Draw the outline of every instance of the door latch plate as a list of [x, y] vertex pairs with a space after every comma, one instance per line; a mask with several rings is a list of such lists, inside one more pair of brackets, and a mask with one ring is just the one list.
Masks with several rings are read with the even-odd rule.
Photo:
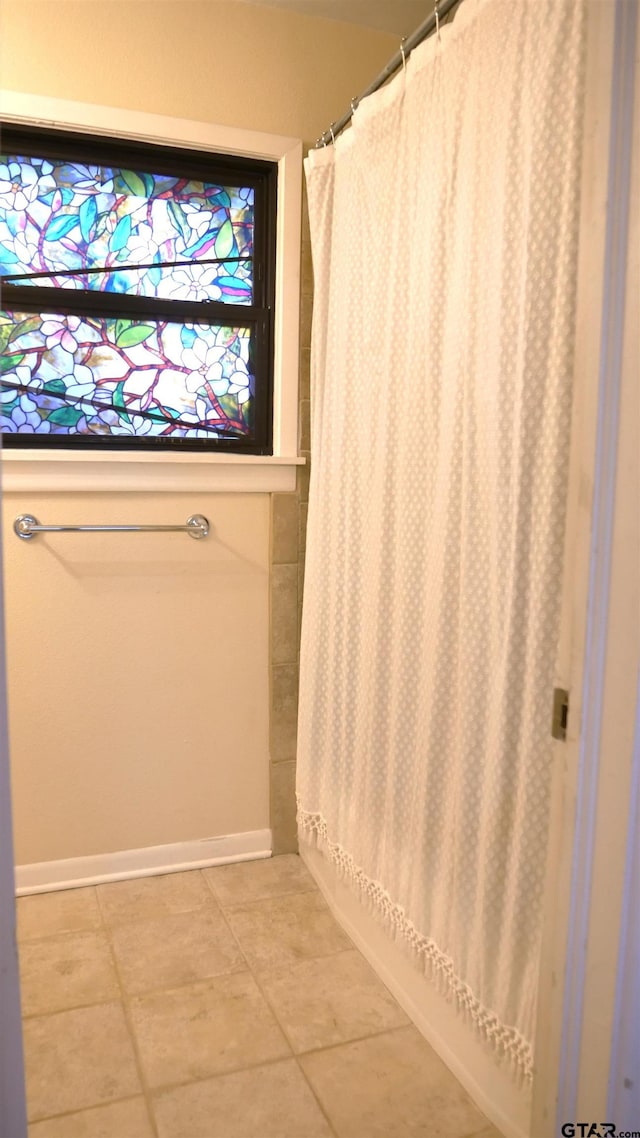
[[555, 688], [553, 695], [553, 709], [551, 733], [554, 738], [560, 740], [565, 740], [566, 736], [569, 704], [569, 693], [566, 689]]

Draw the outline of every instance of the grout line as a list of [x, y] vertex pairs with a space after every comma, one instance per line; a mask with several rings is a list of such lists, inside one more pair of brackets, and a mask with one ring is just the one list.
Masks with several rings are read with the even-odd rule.
[[229, 933], [237, 947], [244, 962], [247, 970], [252, 971], [250, 964], [243, 950], [239, 940], [230, 924], [225, 911], [222, 905], [220, 905], [220, 914], [225, 925]]
[[298, 1057], [301, 1059], [321, 1053], [334, 1050], [357, 1043], [365, 1042], [370, 1039], [374, 1039], [413, 1026], [409, 1023], [393, 1027], [376, 1030], [360, 1035], [348, 1038], [335, 1043], [327, 1044], [322, 1046], [310, 1048], [297, 1052]]
[[[195, 1085], [207, 1083], [232, 1075], [298, 1060], [311, 1052], [307, 1052], [299, 1057], [294, 1054], [282, 1056], [272, 1059], [267, 1059], [244, 1066], [230, 1068], [226, 1070], [213, 1072], [205, 1076], [195, 1077], [188, 1080], [149, 1088], [149, 1097], [156, 1097]], [[48, 1115], [29, 1119], [32, 1124], [68, 1117], [88, 1111], [147, 1097], [139, 1093], [68, 1111], [53, 1115]], [[302, 1075], [318, 1104], [323, 1115], [327, 1120], [332, 1134], [335, 1138], [336, 1132], [332, 1124], [299, 1062], [297, 1063]], [[474, 1130], [463, 1138], [488, 1138], [492, 1134], [491, 1123], [487, 1119], [487, 1126], [480, 1131]], [[334, 1046], [318, 1050], [331, 1050]], [[356, 1042], [350, 1040], [346, 1043]]]
[[186, 989], [205, 986], [235, 975], [245, 975], [251, 971], [248, 965], [244, 967], [222, 972], [192, 980], [167, 986], [150, 988], [133, 992], [127, 991], [121, 983], [118, 972], [117, 976], [119, 993], [109, 997], [105, 997], [85, 1003], [76, 1003], [44, 1012], [27, 1013], [22, 1016], [23, 1021], [27, 1021], [84, 1009], [122, 1002], [122, 993], [125, 992], [126, 1000], [130, 1002], [180, 991]]
[[[28, 936], [18, 933], [17, 938], [18, 950], [23, 945], [42, 941], [57, 936], [75, 933], [78, 934], [89, 932], [95, 932], [102, 927], [102, 920], [100, 910], [97, 901], [97, 886], [92, 885], [80, 887], [94, 892], [98, 913], [98, 925], [82, 926], [72, 929], [60, 929], [56, 931], [34, 936]], [[31, 897], [45, 897], [51, 895], [48, 893], [42, 893], [40, 894], [33, 894], [15, 898], [16, 904], [16, 913], [19, 910], [20, 902]], [[54, 891], [57, 892], [70, 892], [71, 890]]]
[[[207, 888], [208, 901], [195, 908], [176, 914], [167, 914], [167, 916], [182, 915], [202, 911], [211, 912], [208, 902], [212, 901], [238, 951], [244, 966], [230, 970], [167, 987], [149, 989], [138, 992], [129, 992], [122, 978], [111, 942], [110, 934], [118, 929], [142, 922], [123, 922], [114, 926], [110, 926], [98, 898], [99, 907], [108, 941], [113, 956], [128, 1029], [133, 1041], [133, 1045], [146, 1104], [151, 1118], [153, 1128], [157, 1133], [157, 1125], [153, 1108], [153, 1095], [161, 1091], [204, 1081], [204, 1079], [191, 1079], [184, 1083], [170, 1084], [155, 1088], [147, 1083], [132, 1021], [130, 1004], [135, 1000], [207, 984], [231, 975], [248, 974], [253, 975], [247, 960], [218, 900], [210, 888]], [[255, 1066], [265, 1065], [263, 1060], [261, 1063], [242, 1066], [232, 1070], [239, 1071]], [[233, 1071], [210, 1073], [206, 1078], [214, 1078]], [[198, 873], [203, 878], [203, 871], [199, 869], [187, 872]], [[148, 920], [162, 919], [152, 917]], [[207, 879], [203, 879], [208, 887]]]
[[300, 1053], [301, 1058], [327, 1051], [333, 1051], [339, 1048], [355, 1043], [363, 1042], [370, 1038], [378, 1038], [384, 1035], [389, 1035], [404, 1031], [415, 1026], [411, 1021], [406, 1024], [402, 1024], [370, 1033], [366, 1035], [317, 1048], [310, 1049]]
[[[222, 908], [219, 898], [212, 883], [210, 882], [209, 875], [205, 875], [203, 871], [200, 870], [205, 886], [205, 887], [219, 908]], [[223, 867], [210, 867], [213, 868], [225, 868]]]
[[[332, 1135], [336, 1138], [336, 1130], [302, 1065], [307, 1056], [329, 1051], [380, 1036], [406, 1030], [412, 1026], [410, 1022], [297, 1053], [294, 1049], [291, 1037], [263, 986], [270, 974], [286, 971], [286, 964], [262, 970], [249, 962], [228, 919], [224, 904], [220, 901], [206, 876], [207, 898], [215, 903], [223, 922], [246, 967], [176, 985], [130, 994], [124, 983], [113, 945], [113, 937], [119, 928], [128, 927], [135, 922], [123, 922], [112, 927], [106, 918], [100, 894], [101, 886], [94, 886], [100, 923], [99, 928], [75, 930], [51, 934], [40, 941], [67, 935], [80, 935], [87, 932], [102, 933], [107, 943], [120, 993], [120, 1000], [136, 1063], [141, 1090], [152, 1129], [157, 1138], [157, 1124], [154, 1109], [154, 1101], [159, 1095], [198, 1083], [203, 1083], [229, 1075], [265, 1067], [293, 1060], [327, 1124]], [[132, 1019], [131, 1006], [134, 1001], [215, 982], [228, 976], [246, 973], [251, 975], [262, 998], [290, 1051], [290, 1055], [246, 1064], [180, 1082], [153, 1087], [147, 1083]], [[245, 903], [234, 901], [229, 909], [255, 905], [259, 910], [264, 902], [320, 892], [314, 884], [314, 888], [291, 893], [279, 894]], [[365, 959], [356, 945], [347, 936], [348, 944], [336, 951], [302, 959], [300, 963], [328, 959], [353, 951]], [[47, 1117], [62, 1117], [140, 1097], [140, 1094], [125, 1097]], [[211, 910], [206, 902], [196, 908], [171, 916]], [[484, 1131], [475, 1131], [469, 1138], [485, 1138]], [[116, 1002], [102, 999], [99, 1004]], [[198, 869], [190, 871], [203, 875], [203, 871]], [[74, 1008], [62, 1008], [61, 1012], [75, 1010]], [[60, 1014], [55, 1012], [48, 1012], [41, 1015]], [[246, 942], [252, 942], [250, 932]], [[80, 1007], [98, 1006], [94, 1003]]]
[[494, 1138], [494, 1134], [498, 1138], [503, 1138], [502, 1134], [487, 1118], [487, 1125], [479, 1131], [475, 1130], [466, 1135], [462, 1138]]
[[[210, 871], [220, 870], [224, 871], [227, 866], [208, 867], [205, 876], [205, 870], [200, 870], [206, 883], [213, 895], [221, 910], [268, 901], [290, 896], [298, 896], [302, 894], [321, 892], [316, 882], [310, 874], [310, 887], [302, 889], [294, 889], [283, 892], [273, 893], [265, 897], [260, 897], [243, 901], [235, 899], [230, 902], [224, 902], [216, 891], [212, 879], [213, 875]], [[294, 854], [278, 855], [273, 856], [299, 856], [298, 852]], [[287, 762], [296, 760], [283, 760]], [[288, 664], [282, 666], [292, 666]]]
[[[215, 913], [215, 909], [211, 906], [208, 899], [201, 905], [173, 912], [160, 912], [146, 916], [138, 916], [124, 920], [119, 919], [112, 921], [105, 917], [105, 927], [109, 930], [114, 932], [135, 926], [183, 917], [189, 917], [204, 913]], [[215, 897], [210, 899], [215, 903]]]
[[111, 934], [112, 930], [107, 923], [100, 899], [100, 887], [96, 887], [97, 903], [109, 949], [111, 955], [120, 992], [124, 1018], [131, 1042], [139, 1080], [147, 1111], [152, 1132], [158, 1138], [158, 1128], [152, 1106], [150, 1091], [148, 1087], [136, 1036], [133, 1026], [126, 989], [122, 978], [112, 940]]
[[[291, 1056], [271, 1061], [258, 1063], [238, 1068], [237, 1071], [248, 1070], [292, 1059], [295, 1063], [327, 1123], [331, 1134], [336, 1138], [336, 1132], [323, 1106], [301, 1067], [290, 1041], [289, 1036], [266, 996], [258, 976], [245, 956], [241, 946], [228, 921], [223, 906], [221, 905], [221, 915], [248, 966], [248, 970], [252, 976], [261, 995], [270, 1010], [277, 1025], [282, 1033], [283, 1037], [291, 1052]], [[207, 1079], [197, 1080], [190, 1080], [186, 1083], [180, 1085], [188, 1086], [195, 1082], [201, 1082], [235, 1072], [229, 1071], [208, 1076]], [[174, 1088], [157, 1088], [156, 1093]], [[317, 890], [309, 890], [310, 893]]]
[[[141, 917], [137, 915], [131, 918], [112, 920], [104, 913], [98, 901], [98, 906], [100, 919], [98, 925], [86, 926], [76, 928], [59, 930], [28, 938], [22, 937], [18, 940], [18, 948], [26, 947], [31, 944], [40, 943], [62, 937], [79, 936], [89, 933], [98, 934], [107, 930], [116, 929], [145, 922], [186, 915], [200, 911], [211, 912], [211, 901], [217, 910], [222, 908], [212, 891], [207, 888], [207, 897], [198, 905], [173, 912], [158, 913]], [[181, 871], [202, 873], [200, 869]], [[103, 885], [89, 887], [99, 890]], [[105, 882], [105, 886], [118, 883]]]
[[102, 931], [102, 925], [89, 928], [66, 930], [48, 934], [38, 937], [34, 937], [27, 940], [23, 939], [18, 942], [18, 951], [28, 948], [31, 945], [44, 943], [48, 941], [58, 940], [62, 938], [86, 936], [88, 934], [93, 934], [99, 937]]
[[[199, 988], [205, 988], [233, 976], [251, 975], [274, 1015], [292, 1049], [293, 1054], [303, 1056], [364, 1040], [413, 1026], [408, 1016], [406, 1023], [369, 1031], [361, 1035], [351, 1036], [337, 1042], [299, 1050], [295, 1049], [274, 1005], [263, 987], [263, 982], [288, 970], [281, 966], [270, 969], [253, 969], [245, 960], [246, 966], [178, 983], [131, 992], [125, 988], [116, 972], [119, 993], [86, 1002], [69, 1004], [44, 1011], [23, 1014], [22, 1018], [25, 1022], [78, 1010], [109, 1005], [120, 1002], [131, 1003]], [[307, 958], [299, 961], [300, 965], [335, 958], [358, 950], [347, 947], [336, 952]], [[114, 960], [112, 946], [108, 943], [110, 959]]]
[[291, 1055], [284, 1055], [271, 1059], [266, 1059], [241, 1066], [236, 1066], [223, 1070], [215, 1071], [203, 1076], [197, 1076], [181, 1082], [163, 1084], [151, 1089], [150, 1094], [156, 1097], [195, 1085], [206, 1083], [224, 1077], [273, 1066], [283, 1063], [290, 1063], [295, 1057]]
[[29, 1118], [29, 1126], [58, 1119], [71, 1117], [89, 1111], [133, 1101], [145, 1097], [140, 1093], [133, 1095], [128, 1095], [122, 1098], [118, 1098], [85, 1107], [77, 1108], [57, 1114], [40, 1116], [37, 1118]]
[[[280, 1063], [291, 1063], [295, 1055], [280, 1055], [276, 1059], [261, 1059], [260, 1063], [248, 1063], [244, 1066], [233, 1066], [223, 1071], [211, 1071], [210, 1074], [196, 1075], [195, 1079], [188, 1079], [181, 1082], [163, 1082], [161, 1086], [150, 1088], [151, 1095], [164, 1095], [176, 1090], [181, 1090], [185, 1087], [192, 1087], [197, 1083], [210, 1082], [214, 1079], [224, 1079], [225, 1075], [232, 1074], [240, 1074], [244, 1071], [257, 1071], [266, 1066], [276, 1066]], [[255, 1138], [263, 1138], [261, 1135], [256, 1135]], [[247, 1136], [247, 1138], [253, 1138], [253, 1135]]]
[[241, 976], [251, 971], [248, 966], [233, 969], [179, 983], [161, 987], [156, 987], [133, 992], [130, 992], [123, 986], [126, 995], [126, 999], [130, 1002], [146, 999], [198, 987], [204, 987], [232, 976]]
[[330, 952], [326, 952], [307, 957], [302, 957], [297, 960], [293, 961], [288, 960], [275, 967], [252, 966], [246, 956], [248, 967], [252, 972], [272, 973], [285, 970], [289, 967], [294, 967], [298, 964], [314, 961], [326, 960], [339, 955], [343, 952], [350, 949], [341, 948]]
[[323, 1105], [301, 1066], [298, 1055], [295, 1051], [291, 1038], [284, 1024], [281, 1020], [274, 1005], [263, 987], [259, 974], [251, 968], [251, 970], [254, 980], [266, 1004], [269, 1008], [275, 1020], [283, 1034], [292, 1052], [292, 1056], [303, 1079], [310, 1091], [326, 1121], [333, 1138], [338, 1138], [332, 1123]]
[[304, 1080], [317, 1104], [322, 1114], [326, 1120], [330, 1131], [334, 1138], [338, 1138], [337, 1131], [334, 1127], [331, 1119], [320, 1098], [301, 1065], [298, 1056], [295, 1056], [297, 1066]]
[[117, 993], [110, 997], [92, 1001], [87, 1003], [75, 1003], [61, 1007], [57, 1007], [47, 1011], [27, 1013], [22, 1015], [22, 1019], [25, 1024], [34, 1020], [46, 1018], [80, 1010], [85, 1010], [94, 1007], [102, 1007], [120, 1003], [121, 999]]
[[[192, 904], [185, 908], [174, 911], [168, 911], [152, 913], [145, 916], [136, 915], [125, 919], [118, 918], [110, 919], [105, 910], [101, 908], [102, 922], [104, 927], [110, 930], [116, 930], [133, 925], [137, 925], [148, 922], [174, 918], [202, 912], [211, 912], [213, 907], [217, 912], [220, 908], [216, 898], [206, 886], [205, 878], [205, 888], [206, 896], [197, 903]], [[108, 888], [113, 884], [121, 884], [117, 882], [106, 882], [101, 885], [96, 886], [96, 889]], [[194, 869], [179, 872], [196, 873], [202, 875], [202, 869]], [[152, 878], [132, 879], [130, 880], [154, 880]]]
[[152, 1090], [152, 1096], [158, 1097], [190, 1086], [207, 1083], [232, 1075], [278, 1065], [284, 1063], [295, 1063], [303, 1079], [328, 1126], [332, 1138], [338, 1138], [337, 1133], [326, 1111], [300, 1065], [295, 1054], [287, 1056], [282, 1056], [276, 1059], [265, 1060], [240, 1067], [236, 1067], [223, 1071], [214, 1072], [206, 1076], [193, 1078], [185, 1082], [162, 1085]]
[[261, 905], [273, 901], [289, 897], [296, 897], [321, 892], [316, 888], [310, 888], [274, 894], [268, 896], [250, 899], [245, 901], [240, 901], [236, 899], [230, 902], [224, 902], [217, 898], [221, 909], [224, 910], [244, 907], [254, 905]]

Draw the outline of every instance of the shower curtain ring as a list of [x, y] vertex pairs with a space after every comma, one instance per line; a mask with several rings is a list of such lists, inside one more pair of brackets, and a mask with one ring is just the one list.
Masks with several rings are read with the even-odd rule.
[[402, 63], [403, 71], [406, 71], [406, 60], [405, 47], [406, 37], [403, 37], [401, 41], [400, 47], [400, 51], [402, 58]]
[[334, 124], [335, 123], [331, 123], [330, 128], [329, 128], [331, 136], [332, 144], [335, 145]]
[[436, 35], [438, 42], [441, 42], [440, 32], [439, 13], [439, 0], [436, 0], [435, 9], [434, 7], [435, 25]]

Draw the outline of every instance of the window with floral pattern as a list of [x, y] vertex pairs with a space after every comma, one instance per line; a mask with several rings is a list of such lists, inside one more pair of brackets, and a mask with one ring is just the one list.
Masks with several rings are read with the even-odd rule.
[[272, 453], [272, 361], [276, 188], [276, 164], [75, 134], [6, 126], [2, 131], [0, 161], [0, 428], [6, 446], [208, 449], [255, 454]]

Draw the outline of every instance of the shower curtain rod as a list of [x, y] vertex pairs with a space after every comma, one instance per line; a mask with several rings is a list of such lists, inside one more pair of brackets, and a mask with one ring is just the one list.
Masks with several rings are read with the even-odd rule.
[[431, 34], [461, 0], [441, 0], [436, 5], [433, 13], [408, 37], [402, 40], [401, 48], [392, 58], [386, 66], [363, 93], [352, 100], [350, 108], [340, 119], [333, 123], [316, 141], [315, 148], [325, 146], [329, 143], [335, 141], [335, 137], [348, 125], [358, 104], [366, 97], [378, 90], [404, 63], [414, 48]]

